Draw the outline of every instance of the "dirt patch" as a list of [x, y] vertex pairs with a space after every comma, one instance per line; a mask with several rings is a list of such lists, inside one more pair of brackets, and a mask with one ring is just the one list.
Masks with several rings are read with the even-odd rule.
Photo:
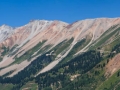
[[78, 74], [71, 76], [71, 79], [70, 80], [72, 81], [79, 76], [81, 75], [79, 74]]
[[105, 76], [107, 77], [113, 75], [116, 71], [120, 69], [120, 53], [118, 54], [113, 58], [112, 58], [106, 66], [106, 71]]

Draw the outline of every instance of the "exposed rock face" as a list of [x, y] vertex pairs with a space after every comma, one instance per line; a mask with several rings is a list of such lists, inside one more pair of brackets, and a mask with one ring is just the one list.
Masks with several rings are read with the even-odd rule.
[[[57, 38], [60, 39], [63, 37], [66, 38], [74, 37], [74, 38], [78, 35], [76, 34], [80, 34], [78, 39], [80, 39], [84, 37], [88, 34], [91, 33], [93, 34], [93, 32], [95, 33], [94, 37], [94, 41], [96, 39], [109, 28], [112, 26], [120, 23], [120, 18], [100, 18], [96, 19], [88, 19], [80, 21], [78, 21], [72, 24], [67, 25], [69, 24], [59, 21], [53, 21], [39, 20], [35, 20], [28, 23], [27, 25], [13, 29], [14, 28], [4, 25], [0, 27], [0, 44], [5, 44], [3, 45], [11, 47], [14, 46], [16, 44], [18, 44], [20, 46], [24, 45], [27, 41], [32, 41], [34, 38], [34, 40], [38, 38], [41, 39], [40, 41], [44, 39], [45, 40], [50, 40], [56, 36], [55, 40], [56, 39], [57, 40]], [[54, 42], [49, 42], [53, 44], [56, 42], [56, 41], [52, 41]], [[37, 42], [39, 41], [37, 40], [36, 40]]]
[[110, 60], [106, 67], [106, 71], [105, 75], [107, 76], [111, 76], [112, 75], [117, 71], [120, 69], [120, 53], [118, 54], [113, 58]]

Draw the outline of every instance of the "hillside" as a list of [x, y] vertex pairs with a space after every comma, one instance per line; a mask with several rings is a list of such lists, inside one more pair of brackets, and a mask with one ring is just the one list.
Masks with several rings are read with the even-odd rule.
[[[14, 28], [6, 25], [0, 26], [0, 38], [1, 36], [0, 43], [0, 83], [4, 86], [9, 86], [4, 90], [37, 90], [35, 89], [44, 90], [119, 90], [119, 85], [120, 77], [119, 79], [120, 74], [119, 73], [120, 65], [119, 61], [120, 61], [120, 22], [120, 18], [97, 18], [95, 19], [88, 19], [74, 22], [70, 24], [60, 21], [34, 20], [23, 26]], [[10, 89], [7, 88], [10, 87]]]

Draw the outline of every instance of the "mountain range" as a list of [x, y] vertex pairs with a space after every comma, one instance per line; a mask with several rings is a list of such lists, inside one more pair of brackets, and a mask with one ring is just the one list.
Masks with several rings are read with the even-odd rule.
[[0, 87], [5, 88], [1, 90], [119, 90], [120, 88], [120, 82], [119, 84], [120, 79], [119, 75], [120, 63], [120, 24], [120, 18], [98, 18], [94, 19], [89, 19], [77, 21], [70, 24], [62, 21], [54, 20], [56, 21], [40, 20], [32, 20], [27, 24], [23, 26], [14, 28], [9, 26], [5, 25], [0, 26], [0, 83]]

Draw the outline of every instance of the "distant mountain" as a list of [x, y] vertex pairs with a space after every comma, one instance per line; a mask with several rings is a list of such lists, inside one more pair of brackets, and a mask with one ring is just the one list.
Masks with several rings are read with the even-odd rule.
[[9, 26], [5, 25], [1, 25], [3, 26], [0, 26], [0, 43], [7, 39], [9, 37], [13, 34], [13, 28]]
[[[120, 34], [120, 18], [98, 18], [94, 19], [88, 19], [74, 22], [71, 24], [66, 23], [61, 21], [33, 20], [27, 24], [23, 26], [15, 28], [5, 25], [0, 26], [0, 73], [1, 79], [0, 77], [1, 83], [9, 83], [16, 84], [12, 90], [17, 90], [23, 86], [24, 87], [22, 83], [26, 84], [30, 84], [30, 80], [32, 79], [32, 83], [38, 84], [37, 88], [40, 90], [54, 90], [92, 90], [106, 90], [114, 89], [118, 88], [119, 84], [119, 79], [115, 79], [117, 80], [112, 82], [116, 83], [114, 85], [111, 81], [112, 84], [106, 83], [108, 78], [111, 80], [114, 74], [119, 74], [119, 69], [120, 69], [119, 65], [120, 59], [119, 60]], [[109, 86], [107, 87], [101, 84], [104, 83]], [[86, 83], [88, 79], [89, 83]], [[93, 82], [90, 80], [94, 79]], [[33, 79], [37, 82], [35, 83]], [[73, 85], [77, 83], [80, 84]], [[54, 81], [50, 80], [54, 79]], [[77, 79], [75, 79], [78, 78], [78, 82]]]

